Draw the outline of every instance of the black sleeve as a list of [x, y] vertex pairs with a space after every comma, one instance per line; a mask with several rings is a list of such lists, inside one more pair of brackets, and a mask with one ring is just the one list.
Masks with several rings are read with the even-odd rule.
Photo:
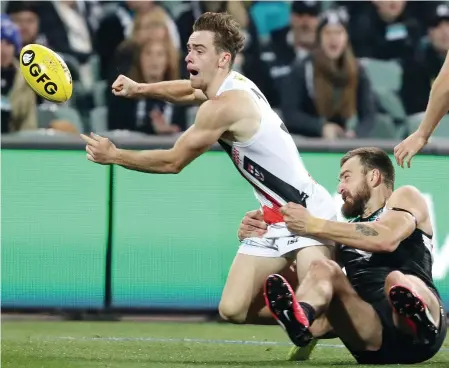
[[413, 59], [408, 59], [403, 62], [403, 68], [402, 83], [400, 92], [400, 96], [407, 115], [409, 115], [425, 111], [430, 93], [430, 79], [427, 79], [428, 76], [427, 72], [419, 62]]
[[99, 55], [100, 63], [100, 75], [103, 80], [107, 79], [109, 74], [112, 62], [118, 46], [124, 39], [124, 30], [118, 18], [114, 14], [107, 17], [102, 20], [96, 33], [96, 51]]
[[356, 128], [356, 135], [360, 138], [364, 138], [368, 136], [372, 129], [375, 123], [376, 106], [374, 94], [371, 87], [371, 83], [363, 67], [361, 65], [359, 68], [359, 80], [357, 92], [357, 107], [358, 119], [359, 121]]
[[314, 137], [322, 137], [322, 129], [325, 119], [318, 116], [309, 114], [303, 111], [304, 101], [308, 97], [307, 93], [305, 73], [305, 63], [293, 64], [291, 73], [282, 80], [280, 91], [281, 89], [281, 109], [285, 125], [291, 134], [296, 134]]

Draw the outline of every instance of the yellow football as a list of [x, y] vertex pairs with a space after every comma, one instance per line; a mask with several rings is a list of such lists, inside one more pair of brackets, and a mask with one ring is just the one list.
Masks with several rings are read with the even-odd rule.
[[30, 87], [40, 96], [49, 101], [59, 103], [65, 102], [71, 98], [73, 89], [72, 79], [71, 74], [64, 60], [56, 53], [47, 47], [37, 44], [30, 44], [22, 48], [20, 55], [20, 66], [21, 72]]

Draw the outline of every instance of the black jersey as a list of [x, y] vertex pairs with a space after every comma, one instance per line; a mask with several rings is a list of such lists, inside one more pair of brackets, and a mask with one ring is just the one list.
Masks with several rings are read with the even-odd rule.
[[[366, 301], [370, 303], [385, 298], [384, 289], [384, 285], [387, 275], [393, 271], [400, 271], [405, 274], [413, 275], [419, 278], [438, 295], [432, 276], [432, 265], [433, 261], [432, 254], [432, 237], [425, 233], [419, 229], [415, 229], [415, 231], [407, 238], [401, 242], [395, 251], [388, 253], [372, 253], [355, 249], [342, 245], [340, 249], [340, 257], [350, 282], [359, 295]], [[384, 209], [383, 207], [367, 218], [358, 217], [350, 222], [368, 222], [377, 221]]]

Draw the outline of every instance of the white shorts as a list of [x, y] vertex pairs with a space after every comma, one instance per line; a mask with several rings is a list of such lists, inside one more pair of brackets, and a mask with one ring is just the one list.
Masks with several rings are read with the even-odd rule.
[[[268, 226], [267, 233], [262, 237], [255, 237], [244, 239], [238, 249], [238, 253], [249, 255], [267, 257], [289, 257], [291, 252], [307, 247], [323, 245], [334, 245], [334, 242], [327, 240], [308, 237], [304, 237], [296, 236], [288, 230], [284, 223], [279, 223]], [[326, 189], [317, 184], [316, 191], [313, 196], [307, 200], [307, 208], [312, 216], [333, 221], [337, 221], [337, 212], [333, 198]]]

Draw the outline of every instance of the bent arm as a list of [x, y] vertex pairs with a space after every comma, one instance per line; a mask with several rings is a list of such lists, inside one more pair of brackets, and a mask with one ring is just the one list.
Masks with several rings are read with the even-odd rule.
[[131, 170], [149, 173], [168, 174], [177, 174], [192, 161], [208, 150], [221, 136], [229, 127], [228, 118], [224, 105], [221, 101], [215, 100], [210, 100], [201, 106], [198, 111], [195, 123], [185, 132], [183, 133], [172, 148], [167, 150], [153, 150], [135, 151], [119, 149], [112, 162]]
[[137, 93], [138, 97], [155, 98], [177, 104], [198, 104], [207, 100], [206, 95], [200, 90], [192, 88], [189, 80], [176, 80], [174, 81], [166, 81], [148, 84], [142, 83], [138, 84], [138, 88]]
[[[392, 252], [398, 247], [399, 243], [412, 234], [418, 224], [424, 223], [428, 215], [427, 206], [421, 194], [414, 188], [405, 186], [400, 188], [392, 194], [387, 204], [388, 210], [380, 216], [379, 221], [367, 223], [344, 223], [319, 219], [314, 219], [310, 231], [310, 235], [331, 240], [353, 248], [374, 253], [379, 252]], [[393, 209], [398, 208], [406, 211], [398, 211]]]
[[427, 139], [430, 137], [440, 121], [449, 110], [449, 52], [448, 52], [444, 63], [439, 73], [432, 86], [427, 106], [423, 120], [419, 126], [417, 132]]

